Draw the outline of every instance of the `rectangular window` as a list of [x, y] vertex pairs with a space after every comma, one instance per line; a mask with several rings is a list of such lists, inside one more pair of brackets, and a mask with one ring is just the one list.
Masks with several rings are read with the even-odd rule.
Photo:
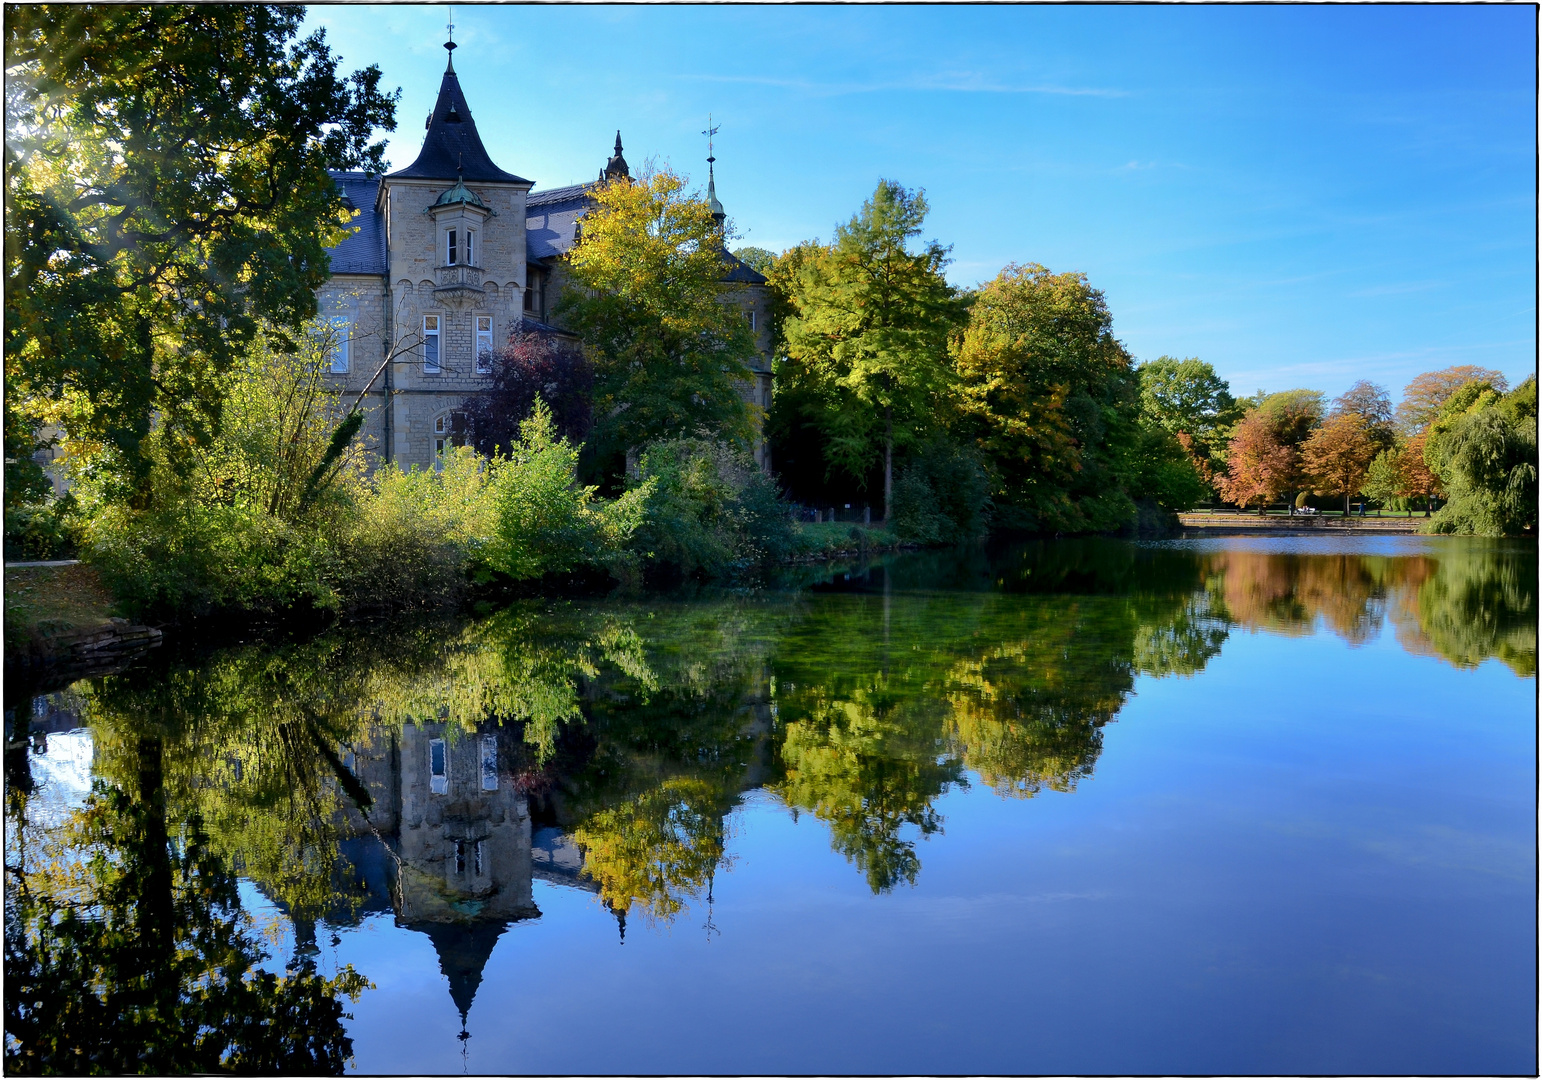
[[465, 243], [464, 259], [464, 263], [469, 266], [475, 266], [474, 247], [474, 240], [475, 234], [468, 230], [465, 234], [464, 245]]
[[756, 315], [755, 311], [751, 310], [745, 313], [749, 327], [753, 332], [756, 328]]
[[338, 318], [330, 321], [333, 337], [330, 359], [330, 373], [343, 374], [350, 370], [350, 358], [351, 328], [346, 319]]
[[429, 744], [431, 792], [435, 794], [446, 794], [448, 790], [447, 761], [447, 748], [443, 739], [433, 739]]
[[524, 311], [533, 313], [537, 311], [536, 302], [535, 290], [533, 286], [528, 286], [524, 291]]
[[455, 873], [458, 875], [464, 874], [466, 869], [466, 863], [465, 840], [455, 840], [454, 846]]
[[476, 316], [476, 372], [482, 374], [491, 372], [492, 334], [492, 316]]
[[440, 317], [436, 315], [425, 315], [423, 319], [423, 368], [425, 373], [438, 373], [440, 369]]
[[484, 870], [483, 853], [484, 840], [477, 840], [474, 845], [474, 874], [479, 877], [483, 875]]
[[443, 453], [447, 445], [448, 425], [446, 416], [440, 416], [435, 418], [433, 426], [434, 434], [433, 442], [435, 454], [439, 455]]
[[457, 262], [457, 235], [456, 230], [449, 230], [447, 233], [447, 245], [446, 250], [447, 254], [446, 263], [447, 266], [454, 266]]
[[483, 735], [481, 747], [481, 787], [483, 791], [496, 791], [498, 787], [497, 764], [497, 743], [496, 736], [492, 734]]

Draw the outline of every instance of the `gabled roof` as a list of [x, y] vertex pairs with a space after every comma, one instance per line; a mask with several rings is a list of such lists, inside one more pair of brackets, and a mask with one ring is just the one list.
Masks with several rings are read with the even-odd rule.
[[725, 249], [723, 253], [725, 263], [729, 269], [722, 280], [726, 282], [763, 285], [767, 283], [768, 279], [745, 263], [736, 256]]
[[445, 72], [437, 100], [429, 121], [423, 145], [417, 158], [411, 165], [388, 175], [387, 179], [426, 179], [452, 181], [460, 174], [466, 182], [494, 182], [530, 184], [528, 180], [502, 170], [492, 162], [480, 139], [454, 70], [451, 66]]
[[387, 274], [388, 268], [383, 215], [375, 209], [379, 179], [362, 172], [331, 171], [331, 175], [346, 199], [357, 211], [352, 219], [353, 233], [335, 247], [329, 249], [331, 274]]

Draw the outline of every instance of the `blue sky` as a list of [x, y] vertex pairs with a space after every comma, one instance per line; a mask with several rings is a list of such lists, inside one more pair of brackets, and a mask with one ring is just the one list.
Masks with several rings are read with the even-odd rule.
[[[925, 190], [932, 209], [926, 232], [952, 247], [951, 279], [972, 286], [1014, 261], [1083, 272], [1108, 297], [1116, 333], [1139, 359], [1196, 355], [1214, 364], [1238, 394], [1306, 386], [1337, 394], [1362, 377], [1398, 392], [1418, 372], [1465, 362], [1501, 369], [1514, 384], [1536, 369], [1535, 10], [1529, 6], [1000, 6], [458, 6], [456, 69], [493, 160], [545, 188], [594, 178], [620, 127], [633, 166], [653, 156], [704, 184], [706, 115], [717, 123], [717, 190], [745, 242], [777, 250], [811, 237], [828, 238], [884, 177]], [[395, 168], [411, 163], [444, 66], [445, 6], [314, 6], [308, 23], [325, 27], [346, 68], [379, 63], [387, 86], [404, 90], [389, 156]]]

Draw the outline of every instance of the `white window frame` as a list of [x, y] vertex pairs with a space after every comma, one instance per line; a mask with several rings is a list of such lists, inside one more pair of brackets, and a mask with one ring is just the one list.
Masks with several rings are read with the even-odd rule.
[[497, 768], [497, 739], [495, 734], [485, 734], [481, 741], [480, 765], [481, 775], [481, 791], [496, 791], [499, 787]]
[[448, 229], [445, 234], [446, 238], [446, 266], [453, 266], [457, 264], [458, 249], [457, 244], [457, 230], [453, 229]]
[[448, 446], [451, 433], [451, 414], [445, 413], [434, 418], [433, 425], [433, 436], [432, 440], [436, 457], [442, 455]]
[[476, 350], [475, 369], [478, 374], [486, 374], [492, 371], [491, 359], [493, 335], [492, 330], [492, 315], [475, 315], [475, 334]]
[[[428, 763], [430, 778], [430, 789], [433, 794], [448, 794], [449, 767], [448, 760], [448, 747], [444, 739], [432, 739], [429, 744], [429, 756]], [[436, 748], [438, 752], [438, 761], [442, 771], [435, 772], [434, 768]]]
[[437, 374], [441, 371], [442, 349], [442, 317], [437, 314], [424, 314], [423, 319], [423, 373], [428, 374]]
[[468, 229], [464, 231], [464, 237], [463, 264], [469, 266], [475, 266], [475, 231]]
[[752, 332], [757, 330], [757, 325], [756, 312], [752, 309], [745, 312], [750, 329]]
[[351, 363], [351, 326], [346, 318], [339, 317], [329, 320], [333, 332], [336, 336], [329, 360], [329, 372], [333, 374], [349, 374]]

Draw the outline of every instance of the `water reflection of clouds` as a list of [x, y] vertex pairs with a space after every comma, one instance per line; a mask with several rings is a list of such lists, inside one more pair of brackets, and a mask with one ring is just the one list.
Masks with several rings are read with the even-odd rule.
[[31, 759], [34, 781], [37, 786], [28, 803], [28, 813], [34, 823], [46, 827], [60, 826], [74, 811], [84, 807], [91, 784], [91, 767], [94, 755], [93, 739], [89, 730], [83, 728], [67, 732], [51, 733], [46, 736], [46, 749], [40, 753], [34, 752]]

